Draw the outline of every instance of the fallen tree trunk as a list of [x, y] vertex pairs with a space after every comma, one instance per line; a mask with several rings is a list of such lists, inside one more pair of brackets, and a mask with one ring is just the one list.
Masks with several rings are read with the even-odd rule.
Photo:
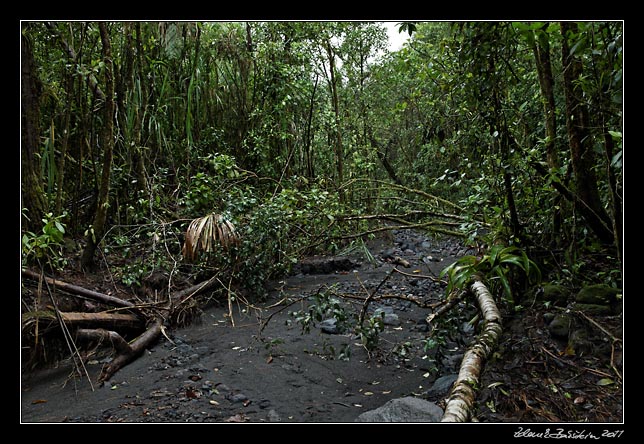
[[492, 296], [487, 288], [479, 279], [472, 283], [470, 288], [477, 300], [484, 319], [484, 327], [482, 332], [466, 352], [463, 359], [457, 379], [448, 398], [442, 422], [468, 422], [471, 418], [471, 411], [474, 405], [476, 391], [479, 384], [479, 376], [485, 361], [495, 348], [502, 331], [501, 316]]
[[[144, 323], [136, 315], [130, 314], [101, 312], [95, 313], [71, 312], [59, 312], [63, 322], [71, 327], [80, 327], [89, 326], [99, 328], [120, 329], [118, 328], [137, 329], [141, 329]], [[52, 311], [38, 311], [36, 312], [27, 312], [22, 315], [23, 323], [33, 319], [44, 320], [57, 321], [56, 313]]]
[[[118, 354], [109, 364], [104, 367], [99, 377], [98, 382], [102, 384], [107, 381], [120, 369], [135, 359], [157, 340], [162, 331], [162, 319], [157, 319], [143, 334], [125, 347], [122, 342], [115, 338], [117, 347]], [[116, 336], [120, 337], [117, 333], [111, 332], [104, 333], [98, 332], [88, 334], [90, 338], [95, 335], [101, 337], [107, 337], [112, 341]]]
[[102, 341], [109, 341], [116, 351], [121, 354], [128, 354], [132, 353], [132, 347], [123, 339], [121, 335], [113, 331], [109, 331], [104, 329], [79, 329], [76, 333], [76, 339], [79, 340], [104, 342]]
[[28, 278], [38, 281], [42, 278], [47, 283], [57, 288], [75, 295], [78, 295], [95, 301], [104, 303], [112, 306], [123, 307], [134, 307], [135, 304], [125, 300], [104, 294], [92, 291], [82, 287], [71, 284], [45, 276], [27, 269], [22, 269], [22, 275]]

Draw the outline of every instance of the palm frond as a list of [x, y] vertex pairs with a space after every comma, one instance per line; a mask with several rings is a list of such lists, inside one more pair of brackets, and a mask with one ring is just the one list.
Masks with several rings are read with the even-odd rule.
[[225, 250], [228, 250], [230, 247], [239, 243], [239, 236], [235, 230], [234, 225], [223, 216], [215, 213], [210, 213], [211, 214], [192, 220], [187, 229], [182, 253], [185, 260], [191, 262], [195, 260], [203, 253], [212, 253], [218, 244]]

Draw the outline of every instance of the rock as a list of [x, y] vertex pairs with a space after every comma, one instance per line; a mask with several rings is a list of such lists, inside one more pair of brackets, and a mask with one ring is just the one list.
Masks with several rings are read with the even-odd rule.
[[570, 335], [568, 346], [572, 349], [577, 356], [586, 355], [591, 352], [593, 348], [592, 344], [588, 341], [588, 332], [584, 329], [578, 329], [573, 331]]
[[388, 260], [393, 259], [395, 254], [395, 250], [392, 248], [384, 251], [381, 255], [382, 259], [384, 260]]
[[465, 353], [455, 353], [455, 354], [444, 356], [441, 362], [444, 367], [448, 370], [458, 370], [460, 367]]
[[463, 322], [460, 327], [461, 332], [464, 334], [469, 335], [473, 334], [475, 330], [475, 326], [473, 325], [469, 322]]
[[336, 318], [330, 318], [322, 321], [319, 325], [322, 332], [329, 334], [338, 334], [340, 333]]
[[374, 312], [374, 316], [383, 316], [383, 324], [386, 325], [398, 326], [401, 322], [397, 314], [395, 314], [392, 307], [384, 306], [385, 307], [377, 308]]
[[597, 304], [592, 304], [580, 303], [578, 302], [573, 305], [573, 309], [580, 311], [587, 314], [600, 315], [609, 315], [613, 313], [610, 306]]
[[560, 285], [550, 284], [545, 284], [542, 288], [543, 291], [540, 294], [542, 300], [551, 302], [557, 305], [565, 305], [570, 297], [570, 291], [565, 287]]
[[374, 315], [379, 316], [383, 313], [386, 315], [387, 314], [394, 314], [394, 308], [390, 306], [383, 306], [376, 308], [374, 311]]
[[568, 315], [564, 314], [557, 314], [548, 327], [549, 332], [552, 336], [560, 338], [567, 338], [569, 334], [570, 330], [571, 319]]
[[418, 331], [421, 332], [428, 332], [429, 330], [429, 326], [425, 318], [418, 320], [414, 328]]
[[613, 288], [603, 284], [599, 284], [597, 285], [590, 285], [583, 288], [579, 291], [575, 298], [575, 301], [582, 304], [587, 304], [604, 305], [608, 306], [617, 303], [617, 295], [621, 293], [620, 289]]
[[544, 323], [545, 322], [546, 324], [550, 324], [555, 317], [556, 316], [554, 313], [550, 312], [547, 312], [543, 314]]
[[383, 319], [383, 324], [386, 325], [394, 326], [398, 326], [402, 323], [401, 322], [397, 314], [385, 314], [384, 318]]
[[230, 394], [226, 396], [226, 399], [233, 403], [239, 403], [244, 402], [248, 400], [248, 398], [245, 394], [241, 393], [237, 393], [235, 394]]
[[259, 402], [259, 408], [261, 409], [265, 409], [271, 406], [271, 401], [266, 399], [264, 399]]
[[436, 400], [443, 397], [447, 395], [452, 387], [458, 376], [457, 374], [450, 374], [441, 377], [436, 380], [433, 384], [431, 388], [426, 392], [426, 396], [430, 399]]
[[411, 397], [392, 399], [382, 406], [376, 409], [365, 412], [360, 415], [356, 418], [355, 422], [384, 422], [388, 423], [401, 422], [440, 422], [443, 415], [443, 410], [432, 402], [418, 398]]
[[267, 418], [268, 422], [281, 422], [281, 418], [279, 414], [273, 409], [271, 409], [267, 414]]

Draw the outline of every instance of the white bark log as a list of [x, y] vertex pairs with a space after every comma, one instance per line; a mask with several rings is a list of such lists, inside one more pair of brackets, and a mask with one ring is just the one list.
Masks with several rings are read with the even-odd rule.
[[492, 296], [484, 284], [477, 280], [469, 287], [476, 298], [484, 319], [484, 329], [473, 344], [465, 353], [457, 379], [448, 398], [442, 422], [468, 422], [471, 417], [471, 413], [475, 400], [476, 391], [478, 390], [480, 373], [485, 362], [494, 349], [502, 332], [501, 316]]

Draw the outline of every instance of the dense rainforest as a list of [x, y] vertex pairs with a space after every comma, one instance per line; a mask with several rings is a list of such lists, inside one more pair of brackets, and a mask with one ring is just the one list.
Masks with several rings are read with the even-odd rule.
[[[286, 276], [305, 258], [359, 251], [373, 260], [368, 244], [393, 232], [415, 231], [431, 238], [453, 238], [471, 250], [432, 278], [444, 284], [444, 300], [461, 299], [472, 282], [483, 282], [503, 313], [520, 319], [527, 307], [566, 308], [559, 299], [539, 299], [549, 290], [576, 292], [585, 287], [601, 288], [612, 305], [607, 314], [594, 303], [580, 304], [574, 311], [606, 332], [610, 323], [621, 324], [623, 264], [623, 22], [396, 22], [396, 30], [410, 37], [400, 49], [390, 51], [383, 22], [21, 22], [21, 215], [22, 281], [21, 314], [23, 369], [32, 369], [78, 352], [79, 343], [105, 338], [119, 328], [142, 322], [136, 334], [111, 341], [124, 358], [101, 375], [105, 381], [144, 347], [173, 328], [188, 324], [211, 298], [223, 300], [234, 327], [233, 307], [266, 302], [270, 282]], [[621, 371], [613, 358], [622, 341], [611, 334], [613, 351], [602, 381], [612, 387], [621, 384]], [[54, 298], [56, 285], [68, 285], [66, 296]], [[110, 302], [117, 310], [97, 309]], [[356, 321], [365, 322], [366, 306]]]

